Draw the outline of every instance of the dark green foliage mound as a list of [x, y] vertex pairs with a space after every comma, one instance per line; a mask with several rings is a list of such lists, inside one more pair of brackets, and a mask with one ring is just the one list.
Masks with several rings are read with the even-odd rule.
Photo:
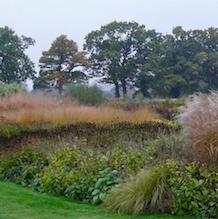
[[10, 84], [0, 84], [0, 97], [6, 97], [11, 96], [18, 93], [22, 93], [26, 91], [25, 90], [22, 85], [16, 83], [12, 83]]
[[72, 99], [76, 100], [80, 103], [86, 105], [98, 105], [104, 102], [103, 92], [96, 86], [92, 86], [84, 85], [80, 84], [80, 85], [73, 84], [68, 87], [68, 94]]
[[105, 198], [110, 189], [119, 182], [118, 173], [118, 172], [109, 168], [107, 168], [97, 172], [97, 171], [93, 174], [84, 175], [80, 174], [80, 177], [69, 186], [68, 187], [65, 192], [65, 195], [70, 198], [76, 200], [81, 200], [95, 204], [100, 204]]
[[114, 170], [112, 171], [108, 168], [101, 171], [99, 172], [96, 178], [95, 184], [88, 190], [91, 192], [90, 199], [91, 197], [91, 203], [95, 204], [99, 204], [103, 202], [106, 196], [111, 189], [112, 188], [117, 184], [119, 183], [119, 176], [118, 171]]
[[20, 154], [11, 156], [12, 157], [8, 157], [0, 162], [0, 178], [1, 178], [21, 184], [25, 186], [33, 186], [34, 184], [35, 179], [37, 179], [39, 173], [41, 173], [44, 168], [48, 165], [48, 159], [46, 155], [41, 153], [38, 153], [31, 151], [28, 150]]

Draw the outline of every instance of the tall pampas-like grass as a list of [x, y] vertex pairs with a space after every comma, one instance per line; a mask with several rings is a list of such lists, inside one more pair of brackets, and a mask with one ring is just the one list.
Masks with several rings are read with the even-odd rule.
[[212, 92], [209, 94], [205, 94], [199, 93], [194, 95], [188, 99], [185, 106], [181, 109], [181, 113], [177, 117], [179, 122], [183, 125], [183, 134], [191, 139], [193, 145], [192, 152], [191, 156], [192, 156], [198, 160], [209, 164], [210, 165], [218, 165], [218, 92]]

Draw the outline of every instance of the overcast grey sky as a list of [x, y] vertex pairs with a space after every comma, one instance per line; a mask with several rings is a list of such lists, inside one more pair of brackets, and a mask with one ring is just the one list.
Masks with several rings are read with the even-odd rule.
[[42, 51], [48, 49], [51, 43], [58, 35], [63, 34], [67, 35], [79, 44], [80, 48], [84, 42], [84, 38], [87, 33], [98, 28], [102, 25], [110, 22], [114, 20], [121, 21], [135, 21], [145, 25], [147, 28], [151, 28], [164, 33], [171, 32], [172, 28], [178, 25], [182, 25], [185, 29], [196, 28], [206, 28], [211, 26], [218, 27], [218, 0], [0, 0], [0, 26], [8, 26], [14, 29], [20, 35], [22, 34], [36, 39], [36, 45], [28, 50], [28, 54], [37, 66], [37, 63]]

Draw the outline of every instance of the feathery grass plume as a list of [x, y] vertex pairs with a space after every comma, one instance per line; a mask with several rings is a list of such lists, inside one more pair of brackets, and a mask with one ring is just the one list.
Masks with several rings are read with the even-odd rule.
[[103, 205], [106, 208], [117, 212], [131, 214], [139, 214], [147, 212], [159, 212], [163, 211], [166, 207], [168, 208], [169, 206], [166, 206], [169, 201], [165, 201], [170, 199], [170, 193], [165, 179], [168, 171], [165, 167], [156, 166], [148, 170], [143, 170], [135, 177], [124, 183], [120, 184], [112, 190], [107, 197]]
[[178, 115], [178, 120], [183, 126], [183, 134], [191, 139], [193, 146], [191, 156], [200, 161], [206, 163], [210, 165], [218, 165], [218, 92], [212, 92], [209, 94], [205, 94], [199, 93], [194, 95], [187, 100], [185, 107], [182, 108], [179, 117]]

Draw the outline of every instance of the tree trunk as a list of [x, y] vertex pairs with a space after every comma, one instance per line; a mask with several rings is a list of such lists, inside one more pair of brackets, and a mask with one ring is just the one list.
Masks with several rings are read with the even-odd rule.
[[126, 82], [127, 81], [123, 80], [121, 82], [122, 85], [123, 97], [126, 97], [127, 95], [127, 91]]
[[57, 88], [60, 96], [61, 94], [62, 96], [63, 90], [63, 84], [64, 86], [63, 81], [64, 80], [60, 79], [57, 81]]
[[114, 81], [115, 89], [115, 96], [116, 98], [120, 98], [120, 94], [119, 85], [117, 81]]
[[181, 94], [181, 89], [179, 85], [176, 86], [171, 89], [171, 90], [170, 94], [172, 98], [179, 98]]
[[64, 72], [58, 72], [57, 78], [58, 76], [57, 81], [57, 86], [59, 93], [59, 95], [62, 95], [63, 91], [63, 87], [65, 83], [66, 79], [65, 81], [65, 77]]
[[62, 95], [63, 91], [63, 87], [60, 83], [57, 88], [58, 88], [58, 91], [59, 95]]

